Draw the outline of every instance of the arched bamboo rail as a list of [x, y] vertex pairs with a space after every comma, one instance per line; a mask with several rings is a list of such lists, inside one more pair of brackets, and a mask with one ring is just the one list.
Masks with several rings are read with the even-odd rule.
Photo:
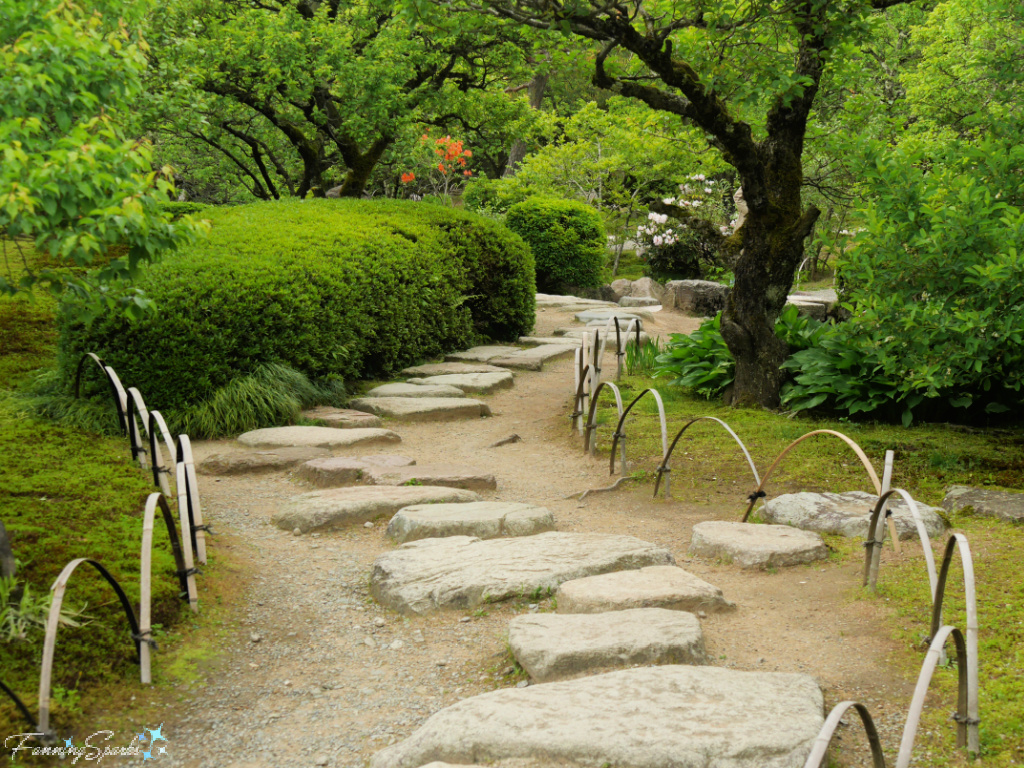
[[879, 496], [878, 500], [872, 509], [869, 521], [868, 539], [865, 543], [865, 561], [863, 585], [875, 590], [879, 568], [881, 548], [884, 540], [885, 528], [879, 524], [886, 501], [894, 494], [898, 494], [907, 504], [915, 523], [924, 554], [929, 578], [931, 595], [935, 599], [937, 583], [936, 568], [929, 535], [923, 521], [917, 502], [903, 489], [898, 488], [888, 490]]
[[182, 483], [182, 475], [180, 471], [176, 473], [179, 508], [183, 497], [186, 503], [187, 513], [189, 521], [191, 546], [199, 563], [206, 564], [206, 556], [205, 533], [211, 532], [209, 526], [204, 523], [193, 456], [189, 437], [183, 434], [178, 437], [175, 450], [177, 461], [177, 467], [184, 467], [184, 483]]
[[842, 717], [851, 707], [855, 709], [862, 721], [871, 751], [873, 768], [886, 768], [885, 760], [877, 730], [869, 711], [862, 703], [850, 701], [844, 701], [834, 707], [822, 727], [814, 743], [810, 754], [804, 764], [804, 768], [820, 768]]
[[52, 599], [47, 620], [40, 676], [39, 693], [39, 713], [37, 729], [45, 736], [49, 734], [50, 699], [53, 662], [57, 632], [63, 599], [68, 580], [80, 564], [87, 563], [93, 566], [115, 591], [128, 620], [131, 630], [131, 638], [135, 646], [136, 654], [140, 654], [140, 646], [144, 639], [140, 636], [135, 614], [125, 592], [105, 567], [97, 561], [89, 558], [80, 558], [70, 561], [58, 576], [51, 588]]
[[[756, 484], [760, 484], [760, 478], [755, 465], [744, 443], [726, 422], [715, 417], [705, 416], [692, 419], [679, 430], [668, 449], [663, 455], [663, 460], [657, 470], [656, 482], [653, 496], [656, 498], [663, 475], [667, 475], [671, 470], [668, 466], [668, 462], [679, 440], [689, 427], [701, 421], [708, 420], [718, 423], [731, 435], [742, 451], [752, 472]], [[669, 486], [669, 477], [665, 476], [665, 495], [667, 499], [670, 493]]]
[[[616, 336], [616, 345], [615, 350], [617, 366], [617, 379], [621, 379], [623, 366], [623, 359], [625, 355], [625, 348], [628, 343], [628, 337], [631, 331], [635, 328], [636, 332], [636, 343], [638, 351], [640, 347], [640, 337], [642, 325], [639, 320], [635, 318], [631, 320], [623, 333], [617, 316], [612, 316], [606, 324], [605, 329], [605, 338], [602, 347], [602, 355], [604, 352], [608, 334], [610, 329], [609, 327], [613, 322]], [[625, 345], [622, 340], [623, 335], [627, 336]]]
[[[148, 435], [154, 485], [159, 488], [165, 496], [171, 497], [169, 476], [176, 465], [176, 448], [175, 443], [171, 438], [168, 428], [160, 412], [154, 410], [149, 412]], [[168, 452], [169, 460], [165, 462], [160, 446], [158, 434]]]
[[127, 390], [127, 412], [128, 430], [132, 459], [138, 461], [140, 466], [144, 470], [148, 469], [147, 451], [143, 439], [142, 430], [145, 430], [148, 438], [149, 422], [149, 413], [141, 394], [137, 388], [132, 387]]
[[185, 590], [190, 607], [194, 613], [198, 613], [198, 599], [195, 576], [198, 572], [194, 564], [193, 547], [194, 526], [189, 499], [186, 469], [184, 463], [179, 462], [177, 466], [178, 518], [180, 529], [180, 538], [184, 567], [183, 571], [185, 575]]
[[84, 366], [87, 360], [93, 360], [102, 372], [109, 388], [117, 411], [119, 426], [123, 434], [127, 436], [127, 420], [125, 411], [126, 405], [123, 389], [112, 368], [106, 365], [100, 357], [90, 352], [84, 354], [80, 360], [76, 370], [74, 386], [74, 393], [76, 399], [81, 397], [81, 382], [84, 371]]
[[[593, 456], [596, 450], [596, 424], [595, 420], [596, 408], [600, 393], [605, 387], [609, 387], [613, 393], [617, 410], [617, 415], [621, 418], [623, 411], [623, 405], [620, 391], [614, 383], [609, 381], [600, 383], [592, 395], [584, 433], [583, 446], [584, 451], [589, 451]], [[623, 454], [623, 472], [625, 471], [624, 458]]]
[[658, 391], [652, 388], [644, 390], [628, 405], [620, 416], [613, 438], [610, 460], [610, 474], [614, 474], [614, 467], [616, 448], [621, 440], [622, 444], [622, 455], [623, 475], [625, 471], [625, 434], [622, 430], [625, 419], [634, 406], [649, 392], [653, 395], [657, 404], [659, 413], [662, 439], [662, 455], [666, 454], [668, 446], [666, 418], [664, 406]]
[[[589, 365], [583, 365], [577, 372], [576, 390], [573, 403], [573, 411], [570, 416], [571, 421], [570, 426], [570, 430], [575, 428], [582, 433], [582, 423], [580, 419], [586, 411], [583, 405], [583, 401], [585, 397], [584, 389], [588, 381]], [[582, 349], [577, 352], [577, 359], [581, 359], [582, 355]]]
[[[957, 711], [952, 717], [957, 723], [957, 745], [962, 747], [966, 744], [968, 727], [973, 721], [968, 714], [968, 685], [967, 656], [964, 635], [955, 627], [947, 625], [940, 628], [935, 635], [927, 652], [915, 689], [908, 713], [896, 762], [896, 768], [909, 768], [915, 739], [929, 686], [943, 648], [950, 635], [953, 637], [957, 652], [958, 686], [958, 698]], [[972, 723], [976, 727], [976, 716]]]
[[24, 703], [11, 688], [0, 680], [0, 689], [12, 700], [19, 712], [28, 724], [30, 728], [35, 729], [37, 724], [27, 707]]
[[786, 447], [769, 468], [755, 491], [749, 498], [749, 504], [741, 522], [746, 522], [758, 498], [765, 497], [764, 485], [784, 457], [796, 446], [805, 440], [813, 436], [825, 434], [838, 437], [851, 447], [865, 468], [876, 494], [882, 494], [881, 484], [875, 471], [862, 449], [851, 439], [844, 434], [831, 430], [815, 430], [802, 436]]

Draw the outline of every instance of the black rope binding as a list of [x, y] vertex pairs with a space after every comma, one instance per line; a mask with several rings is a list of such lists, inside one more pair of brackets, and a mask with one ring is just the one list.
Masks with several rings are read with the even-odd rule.
[[762, 490], [751, 493], [747, 498], [749, 502], [754, 503], [760, 498], [765, 498], [767, 494]]
[[200, 525], [192, 525], [192, 531], [203, 531], [207, 533], [212, 536], [217, 534], [211, 529], [210, 524], [204, 524]]
[[139, 643], [145, 643], [155, 650], [158, 650], [158, 646], [155, 640], [152, 639], [150, 630], [132, 635], [132, 639]]
[[972, 718], [966, 715], [961, 715], [955, 711], [951, 715], [951, 719], [955, 721], [969, 726], [972, 725], [980, 725], [980, 719]]
[[202, 575], [202, 570], [196, 567], [188, 568], [189, 569], [180, 570], [176, 573], [180, 577], [186, 577], [194, 575]]

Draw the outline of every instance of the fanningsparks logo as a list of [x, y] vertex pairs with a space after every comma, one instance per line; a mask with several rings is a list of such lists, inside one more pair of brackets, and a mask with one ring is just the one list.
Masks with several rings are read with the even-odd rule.
[[50, 744], [39, 743], [44, 734], [40, 733], [24, 733], [11, 735], [5, 739], [4, 746], [10, 753], [12, 760], [24, 755], [56, 757], [61, 760], [69, 760], [73, 766], [80, 761], [90, 761], [98, 763], [106, 758], [140, 758], [144, 761], [155, 759], [162, 755], [168, 754], [166, 748], [167, 739], [162, 733], [163, 723], [155, 729], [145, 727], [140, 732], [132, 734], [130, 742], [122, 747], [111, 743], [114, 738], [114, 732], [106, 730], [97, 731], [85, 738], [80, 744], [76, 744], [74, 738], [60, 739]]

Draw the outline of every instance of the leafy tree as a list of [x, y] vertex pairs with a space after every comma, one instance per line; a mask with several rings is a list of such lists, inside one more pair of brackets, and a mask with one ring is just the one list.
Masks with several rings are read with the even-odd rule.
[[[188, 218], [174, 223], [159, 207], [173, 189], [168, 168], [152, 172], [150, 144], [130, 137], [125, 124], [131, 105], [141, 93], [146, 44], [122, 23], [71, 3], [54, 0], [0, 0], [0, 134], [0, 234], [2, 238], [3, 271], [0, 275], [0, 293], [29, 292], [39, 283], [58, 293], [67, 287], [88, 300], [89, 307], [122, 305], [133, 316], [149, 306], [146, 298], [125, 284], [143, 262], [153, 261], [193, 238], [200, 226]], [[52, 267], [33, 269], [25, 251], [32, 248], [48, 253]]]

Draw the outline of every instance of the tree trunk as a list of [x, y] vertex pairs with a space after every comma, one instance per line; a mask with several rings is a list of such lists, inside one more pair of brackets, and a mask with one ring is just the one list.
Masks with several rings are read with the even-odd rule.
[[[516, 139], [510, 151], [503, 175], [505, 178], [514, 176], [525, 157], [528, 149], [527, 143], [520, 139]], [[540, 109], [549, 77], [547, 74], [537, 74], [528, 85], [528, 98], [530, 107], [535, 110]]]
[[348, 165], [347, 172], [342, 184], [338, 190], [337, 196], [343, 198], [358, 198], [362, 195], [377, 164], [386, 150], [392, 142], [392, 138], [388, 136], [381, 136], [365, 153], [349, 154], [346, 158]]

